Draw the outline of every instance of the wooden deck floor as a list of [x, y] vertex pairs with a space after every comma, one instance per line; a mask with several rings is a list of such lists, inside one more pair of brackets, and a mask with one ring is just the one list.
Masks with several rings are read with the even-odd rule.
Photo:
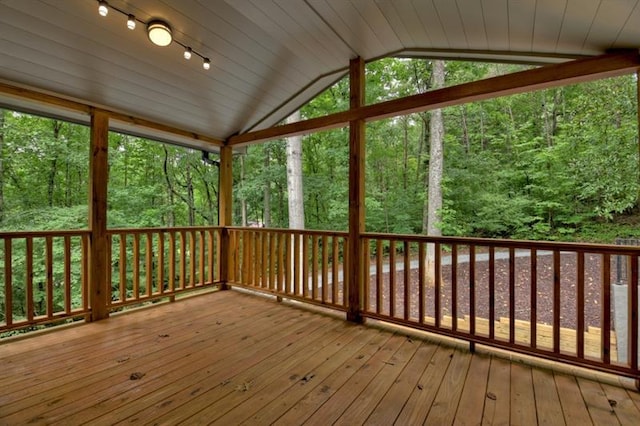
[[353, 325], [336, 318], [235, 291], [227, 291], [205, 295], [113, 317], [107, 320], [0, 344], [0, 424], [86, 424], [97, 425], [121, 423], [158, 424], [247, 424], [374, 425], [530, 424], [640, 424], [640, 394], [619, 387], [531, 367], [493, 356], [477, 354], [378, 328]]

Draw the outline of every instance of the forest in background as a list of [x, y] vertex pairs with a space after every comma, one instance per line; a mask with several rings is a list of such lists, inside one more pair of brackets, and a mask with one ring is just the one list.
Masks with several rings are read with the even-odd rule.
[[[444, 137], [443, 205], [439, 227], [444, 235], [613, 242], [614, 237], [640, 236], [635, 216], [638, 210], [638, 125], [636, 75], [627, 76], [496, 99], [443, 109]], [[78, 229], [87, 227], [88, 130], [85, 126], [4, 110], [0, 113], [0, 230]], [[111, 132], [109, 143], [109, 173], [108, 218], [110, 227], [146, 227], [217, 224], [218, 170], [215, 163], [204, 161], [200, 152]], [[366, 194], [367, 232], [422, 233], [428, 184], [430, 112], [367, 123]], [[303, 138], [302, 163], [306, 228], [346, 230], [348, 199], [348, 128], [312, 134]], [[263, 224], [270, 227], [289, 227], [286, 141], [278, 140], [255, 146], [234, 157], [234, 224]], [[432, 62], [423, 60], [386, 59], [367, 64], [367, 104], [430, 90]], [[521, 70], [523, 66], [461, 62], [446, 63], [446, 86]], [[303, 119], [348, 109], [349, 83], [344, 78], [301, 109]]]

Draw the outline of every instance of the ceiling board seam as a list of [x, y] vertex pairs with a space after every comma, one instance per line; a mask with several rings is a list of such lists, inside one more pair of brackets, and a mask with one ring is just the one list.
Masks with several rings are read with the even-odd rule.
[[342, 36], [325, 18], [325, 17], [320, 14], [309, 2], [309, 0], [304, 0], [304, 2], [313, 12], [338, 38], [351, 52], [353, 57], [358, 55], [356, 51]]
[[456, 9], [459, 17], [462, 24], [462, 29], [466, 44], [467, 44], [467, 47], [469, 47], [469, 40], [465, 26], [463, 22], [462, 15], [458, 1], [455, 2], [456, 6]]
[[623, 31], [626, 27], [629, 20], [633, 15], [635, 11], [638, 7], [638, 5], [640, 2], [640, 0], [637, 0], [636, 3], [631, 11], [627, 17], [627, 18], [624, 23], [620, 28], [618, 32], [614, 41], [609, 47], [610, 48], [617, 43]]
[[559, 43], [563, 28], [565, 22], [567, 17], [568, 1], [565, 1], [565, 5], [561, 22], [560, 27], [557, 34], [555, 42], [554, 51], [557, 52]]
[[599, 12], [602, 5], [602, 0], [599, 1], [598, 7], [595, 12], [594, 14], [588, 30], [585, 37], [584, 38], [581, 46], [581, 50], [584, 51], [586, 43], [590, 36], [593, 26], [594, 23], [597, 17]]

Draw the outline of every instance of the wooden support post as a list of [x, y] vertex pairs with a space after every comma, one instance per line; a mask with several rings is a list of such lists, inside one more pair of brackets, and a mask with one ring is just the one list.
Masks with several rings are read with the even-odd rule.
[[89, 258], [89, 300], [91, 312], [89, 320], [94, 321], [109, 317], [107, 270], [109, 268], [107, 248], [107, 193], [108, 171], [108, 144], [109, 116], [105, 111], [95, 110], [91, 116], [90, 156], [89, 201], [89, 227], [90, 231]]
[[219, 171], [220, 175], [219, 186], [219, 226], [222, 227], [221, 243], [219, 247], [220, 252], [218, 257], [220, 264], [220, 279], [222, 283], [221, 289], [225, 290], [229, 288], [227, 283], [229, 279], [229, 269], [231, 261], [230, 256], [230, 241], [227, 227], [232, 225], [232, 195], [233, 183], [232, 164], [233, 156], [231, 146], [226, 145], [221, 148], [220, 153], [220, 166]]
[[[365, 181], [365, 123], [363, 119], [358, 119], [350, 122], [349, 155], [349, 209], [348, 217], [349, 237], [348, 274], [346, 284], [348, 291], [348, 303], [347, 320], [358, 323], [363, 322], [361, 308], [363, 277], [363, 267], [361, 235], [365, 229], [365, 207], [364, 203]], [[350, 61], [350, 108], [355, 109], [364, 106], [365, 79], [364, 62], [362, 58], [357, 58]]]

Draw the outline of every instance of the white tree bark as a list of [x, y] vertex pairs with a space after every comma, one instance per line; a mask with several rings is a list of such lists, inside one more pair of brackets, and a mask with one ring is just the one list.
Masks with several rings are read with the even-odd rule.
[[[294, 136], [286, 139], [287, 171], [288, 205], [289, 219], [289, 229], [305, 229], [304, 218], [304, 204], [303, 187], [302, 164], [302, 136]], [[287, 120], [288, 124], [301, 120], [299, 111], [291, 115]]]
[[[443, 143], [445, 131], [443, 117], [441, 108], [430, 112], [430, 151], [428, 181], [428, 197], [426, 201], [423, 218], [423, 230], [427, 235], [438, 236], [442, 235], [440, 227], [441, 220], [442, 198], [442, 190], [441, 186], [443, 171]], [[432, 80], [431, 89], [443, 88], [445, 81], [445, 61], [437, 60], [432, 63]], [[427, 244], [427, 283], [433, 285], [435, 281], [435, 244]]]
[[[295, 136], [286, 139], [287, 171], [288, 207], [290, 229], [305, 229], [304, 212], [304, 200], [302, 166], [302, 136]], [[291, 259], [290, 263], [292, 266], [291, 276], [298, 275], [298, 281], [303, 286], [310, 286], [310, 281], [305, 279], [302, 273], [303, 269], [302, 265], [305, 261], [302, 250], [303, 244], [299, 241], [300, 252], [298, 257], [299, 261], [297, 265], [295, 262], [295, 255], [294, 250], [296, 239], [306, 238], [304, 236], [294, 235], [289, 242], [291, 246]], [[300, 120], [300, 114], [298, 110], [287, 119], [287, 123], [292, 123]], [[294, 291], [293, 286], [295, 281], [293, 279], [287, 285], [291, 286], [290, 291]]]

